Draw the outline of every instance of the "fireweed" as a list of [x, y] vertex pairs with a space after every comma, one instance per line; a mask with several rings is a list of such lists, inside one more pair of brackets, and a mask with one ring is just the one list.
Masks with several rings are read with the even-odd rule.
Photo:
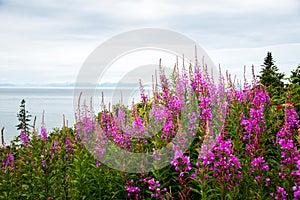
[[21, 129], [20, 136], [20, 140], [26, 147], [28, 144], [29, 140], [27, 134], [22, 130]]
[[196, 164], [197, 168], [194, 173], [190, 176], [201, 184], [199, 185], [205, 185], [211, 179], [216, 180], [219, 185], [221, 194], [220, 193], [221, 199], [225, 197], [226, 192], [230, 191], [239, 186], [239, 182], [240, 182], [242, 178], [241, 173], [241, 165], [238, 158], [235, 153], [232, 147], [232, 144], [230, 140], [224, 140], [222, 135], [217, 138], [215, 146], [211, 149], [207, 150], [208, 149], [203, 149], [206, 153], [198, 156], [198, 160]]
[[5, 159], [3, 156], [2, 161], [2, 169], [6, 169], [7, 167], [11, 167], [13, 172], [14, 162], [14, 158], [13, 154], [9, 153]]
[[[284, 123], [281, 129], [276, 136], [276, 141], [280, 147], [281, 151], [281, 156], [279, 177], [286, 180], [287, 184], [283, 187], [278, 186], [276, 191], [273, 195], [277, 198], [287, 199], [288, 193], [291, 194], [294, 189], [294, 198], [297, 199], [299, 198], [300, 189], [299, 188], [300, 179], [299, 168], [299, 154], [295, 139], [295, 135], [299, 134], [298, 130], [300, 126], [299, 125], [299, 117], [297, 113], [294, 109], [291, 104], [287, 103], [287, 107], [285, 110], [285, 118]], [[292, 185], [294, 182], [294, 186]]]
[[44, 139], [47, 139], [47, 129], [43, 126], [42, 125], [40, 133], [40, 137]]
[[[121, 104], [112, 108], [103, 106], [97, 117], [91, 109], [84, 105], [78, 110], [75, 130], [64, 128], [60, 130], [48, 131], [42, 125], [40, 135], [20, 133], [20, 137], [8, 147], [0, 149], [1, 162], [0, 179], [0, 198], [7, 199], [62, 199], [164, 199], [279, 199], [300, 199], [300, 172], [299, 145], [295, 138], [299, 133], [299, 117], [290, 102], [278, 109], [273, 109], [270, 103], [270, 98], [264, 87], [257, 82], [245, 83], [243, 87], [237, 88], [235, 83], [228, 79], [226, 85], [222, 76], [217, 87], [204, 69], [190, 67], [188, 70], [175, 68], [171, 78], [167, 78], [161, 67], [158, 82], [153, 83], [153, 95], [146, 95], [141, 81], [140, 83], [141, 101], [134, 104], [129, 108]], [[158, 150], [171, 142], [173, 153], [169, 166], [146, 173], [128, 173], [109, 168], [106, 164], [118, 160], [115, 164], [117, 168], [128, 162], [122, 160], [124, 152], [152, 152], [154, 162], [164, 162], [164, 156]], [[124, 151], [116, 154], [112, 159], [106, 154], [115, 150], [115, 146]], [[194, 137], [193, 142], [189, 141], [188, 137]], [[134, 167], [137, 163], [129, 163]]]
[[244, 133], [243, 140], [245, 145], [245, 155], [251, 155], [248, 158], [249, 162], [251, 162], [251, 170], [252, 174], [251, 177], [255, 179], [253, 180], [258, 182], [260, 188], [259, 192], [263, 194], [263, 187], [268, 186], [270, 181], [270, 179], [267, 174], [267, 171], [269, 171], [269, 167], [264, 158], [264, 152], [263, 150], [264, 140], [266, 137], [266, 123], [264, 119], [264, 110], [270, 108], [270, 98], [263, 86], [259, 85], [256, 86], [256, 82], [253, 83], [254, 88], [249, 88], [245, 93], [246, 95], [242, 98], [247, 100], [251, 102], [249, 105], [248, 112], [242, 114], [241, 126], [244, 127]]

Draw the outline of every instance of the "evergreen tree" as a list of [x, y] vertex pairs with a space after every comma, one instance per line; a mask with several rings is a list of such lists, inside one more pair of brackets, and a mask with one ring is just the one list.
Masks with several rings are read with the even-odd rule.
[[272, 96], [275, 104], [282, 103], [280, 99], [280, 95], [281, 97], [285, 91], [284, 88], [284, 84], [283, 80], [285, 75], [286, 74], [278, 72], [279, 70], [275, 64], [274, 65], [275, 61], [273, 59], [272, 53], [268, 51], [267, 55], [264, 60], [264, 64], [262, 66], [262, 70], [260, 71], [260, 75], [258, 76], [260, 80], [260, 83], [267, 87], [267, 89], [272, 99]]
[[290, 99], [292, 102], [294, 106], [296, 111], [300, 114], [300, 64], [296, 69], [291, 71], [291, 75], [289, 79], [290, 84], [288, 86], [289, 93], [290, 97]]
[[26, 111], [25, 103], [26, 103], [24, 99], [21, 102], [19, 114], [18, 112], [17, 116], [20, 123], [16, 126], [17, 128], [17, 130], [21, 130], [28, 135], [30, 130], [30, 127], [33, 127], [29, 124], [31, 116], [27, 110]]
[[300, 85], [300, 64], [297, 68], [297, 69], [291, 71], [291, 75], [289, 79], [289, 80], [291, 83], [292, 84], [296, 84]]
[[262, 71], [260, 71], [261, 76], [257, 76], [260, 78], [260, 82], [267, 87], [271, 87], [269, 86], [276, 87], [283, 87], [284, 83], [283, 84], [284, 73], [277, 72], [279, 71], [279, 70], [275, 64], [271, 52], [268, 52], [267, 55], [264, 60], [264, 64], [262, 66]]

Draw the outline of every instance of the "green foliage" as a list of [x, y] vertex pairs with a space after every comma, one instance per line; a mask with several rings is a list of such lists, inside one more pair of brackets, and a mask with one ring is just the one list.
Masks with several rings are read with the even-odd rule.
[[[12, 146], [0, 149], [0, 158], [6, 157], [9, 153], [13, 153], [14, 157], [14, 166], [3, 169], [0, 168], [0, 199], [121, 199], [126, 195], [124, 192], [124, 180], [121, 172], [110, 168], [104, 165], [97, 166], [95, 158], [85, 149], [81, 143], [76, 143], [73, 129], [65, 129], [59, 130], [57, 129], [50, 133], [50, 137], [44, 140], [30, 132], [31, 139], [29, 146], [20, 148], [22, 146]], [[66, 139], [70, 140], [72, 144], [70, 153], [67, 152]], [[58, 142], [57, 149], [50, 151], [56, 140]]]
[[[231, 138], [234, 148], [237, 153], [241, 163], [243, 171], [243, 178], [239, 187], [236, 187], [231, 190], [223, 189], [221, 185], [216, 181], [212, 175], [213, 171], [201, 172], [197, 179], [190, 178], [190, 174], [185, 174], [183, 178], [179, 178], [179, 172], [175, 171], [173, 166], [167, 166], [161, 169], [148, 173], [142, 173], [130, 174], [112, 169], [103, 164], [98, 167], [97, 162], [90, 152], [79, 142], [75, 141], [75, 132], [71, 129], [53, 130], [47, 139], [43, 139], [30, 133], [31, 137], [30, 143], [27, 147], [15, 145], [12, 145], [7, 148], [0, 149], [0, 154], [2, 158], [6, 157], [10, 152], [15, 156], [13, 168], [0, 169], [0, 198], [5, 199], [118, 199], [132, 199], [127, 196], [126, 186], [129, 180], [134, 180], [136, 186], [142, 189], [141, 195], [146, 199], [151, 199], [147, 184], [140, 181], [148, 177], [152, 177], [160, 182], [162, 188], [167, 188], [168, 192], [165, 194], [164, 199], [171, 199], [171, 196], [176, 199], [271, 199], [269, 194], [278, 183], [288, 184], [288, 180], [278, 178], [279, 169], [280, 151], [278, 146], [274, 146], [275, 139], [274, 135], [278, 132], [283, 121], [282, 114], [282, 110], [271, 109], [266, 109], [264, 114], [267, 127], [269, 127], [262, 138], [265, 152], [263, 152], [266, 161], [270, 167], [270, 170], [265, 176], [272, 180], [268, 188], [263, 181], [253, 181], [254, 178], [249, 171], [251, 156], [244, 153], [246, 148], [242, 140], [243, 132], [243, 128], [236, 123], [241, 120], [241, 113], [247, 114], [251, 101], [246, 101], [242, 103], [236, 100], [230, 103], [230, 111], [228, 115], [225, 131], [228, 133], [227, 138]], [[195, 139], [187, 153], [190, 157], [194, 167], [197, 159], [197, 151], [200, 147], [201, 139]], [[70, 140], [72, 144], [72, 151], [67, 152], [66, 139]], [[54, 145], [56, 140], [58, 148], [52, 151], [52, 156], [50, 155], [51, 149]], [[204, 177], [205, 174], [208, 178]]]
[[289, 79], [289, 81], [292, 83], [290, 84], [295, 84], [300, 85], [300, 64], [297, 68], [291, 71], [291, 75]]
[[18, 112], [17, 116], [20, 123], [16, 126], [17, 128], [17, 130], [21, 130], [28, 135], [30, 130], [30, 127], [32, 127], [29, 123], [31, 120], [31, 116], [27, 110], [26, 109], [25, 103], [26, 103], [24, 99], [21, 102], [19, 114]]
[[283, 82], [284, 74], [277, 71], [279, 71], [279, 70], [275, 64], [271, 52], [268, 52], [266, 58], [264, 59], [264, 63], [262, 66], [262, 71], [260, 71], [261, 76], [257, 76], [260, 78], [260, 82], [264, 85], [269, 89], [272, 87], [277, 87], [275, 88], [282, 87], [283, 87]]
[[290, 84], [287, 85], [287, 91], [289, 92], [290, 98], [291, 103], [295, 106], [295, 110], [300, 114], [300, 64], [297, 68], [291, 71], [291, 75], [289, 79]]
[[275, 62], [273, 59], [272, 53], [268, 51], [267, 55], [264, 60], [264, 64], [262, 65], [262, 69], [259, 76], [260, 83], [267, 87], [267, 89], [271, 97], [273, 97], [273, 100], [276, 104], [283, 103], [281, 98], [280, 97], [284, 95], [284, 86], [283, 79], [285, 75], [284, 73], [278, 72], [279, 71], [278, 67], [274, 64]]
[[[300, 109], [300, 64], [296, 69], [292, 70], [289, 78], [285, 79], [289, 81], [285, 85], [283, 81], [286, 74], [279, 72], [278, 67], [274, 63], [273, 57], [271, 52], [268, 52], [264, 60], [264, 64], [262, 65], [262, 69], [259, 76], [260, 83], [266, 86], [268, 92], [271, 98], [271, 102], [274, 108], [283, 106], [287, 103], [293, 105], [299, 115]], [[285, 97], [289, 97], [288, 99]]]
[[[50, 132], [47, 138], [39, 137], [27, 130], [30, 139], [27, 145], [19, 144], [17, 138], [8, 147], [0, 149], [0, 199], [138, 199], [273, 199], [269, 194], [275, 192], [278, 186], [284, 187], [287, 191], [289, 199], [294, 195], [292, 189], [295, 180], [291, 175], [290, 169], [285, 169], [288, 175], [284, 178], [280, 177], [282, 161], [282, 150], [277, 142], [277, 134], [286, 124], [286, 109], [293, 107], [297, 108], [299, 104], [299, 67], [291, 74], [290, 83], [282, 90], [282, 75], [275, 66], [271, 53], [268, 53], [261, 77], [261, 84], [253, 85], [244, 91], [233, 88], [228, 88], [227, 99], [228, 105], [225, 124], [221, 133], [225, 140], [231, 141], [233, 154], [240, 162], [241, 179], [235, 179], [234, 185], [225, 179], [226, 175], [218, 177], [214, 176], [215, 171], [212, 165], [204, 165], [199, 168], [199, 153], [202, 147], [205, 135], [202, 123], [197, 124], [196, 135], [191, 145], [183, 154], [190, 159], [191, 169], [182, 172], [175, 168], [186, 167], [182, 161], [177, 165], [168, 165], [161, 169], [146, 173], [129, 173], [115, 170], [96, 160], [93, 155], [81, 141], [81, 135], [77, 135], [76, 131], [70, 128], [57, 129]], [[96, 123], [101, 126], [108, 126], [112, 124], [104, 124], [105, 118], [118, 117], [124, 117], [124, 122], [131, 125], [134, 118], [139, 118], [149, 123], [154, 119], [149, 118], [152, 107], [156, 104], [150, 100], [139, 102], [131, 109], [125, 106], [119, 105], [113, 106], [111, 113], [107, 110], [98, 113]], [[163, 130], [156, 130], [155, 136], [146, 138], [146, 142], [134, 140], [131, 151], [144, 152], [163, 147], [168, 142], [161, 138]], [[253, 157], [247, 149], [251, 143], [244, 136], [250, 133], [257, 137], [256, 147], [253, 151], [257, 157], [263, 157], [270, 170], [260, 171], [260, 178], [255, 177], [259, 174], [251, 171]], [[148, 180], [152, 178], [160, 184], [160, 189], [166, 189], [156, 198], [152, 196], [154, 192], [150, 189]], [[25, 101], [21, 101], [21, 112], [18, 116], [24, 129], [23, 120], [29, 126], [29, 115], [25, 108]], [[293, 135], [295, 147], [299, 149], [300, 129], [293, 127], [289, 127]], [[127, 185], [141, 189], [139, 196], [128, 196]], [[251, 119], [256, 129], [248, 132], [242, 122], [246, 119]], [[5, 166], [4, 162], [9, 155], [14, 155], [13, 164]], [[271, 87], [275, 78], [278, 83], [278, 93]], [[187, 120], [171, 116], [175, 124], [180, 120]], [[259, 118], [252, 117], [256, 112], [263, 117]], [[262, 110], [258, 109], [255, 101], [264, 102], [258, 105]], [[272, 91], [270, 103], [267, 91]], [[219, 155], [225, 159], [226, 155]], [[267, 177], [271, 181], [266, 183]], [[259, 136], [255, 135], [259, 132]]]

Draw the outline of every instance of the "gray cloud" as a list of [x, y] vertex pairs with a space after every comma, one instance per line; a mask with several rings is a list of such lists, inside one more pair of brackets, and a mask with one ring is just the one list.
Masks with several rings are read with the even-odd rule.
[[[290, 44], [300, 44], [300, 37], [300, 2], [296, 0], [267, 0], [263, 1], [257, 0], [222, 0], [206, 1], [192, 0], [186, 1], [172, 0], [157, 1], [143, 0], [139, 1], [131, 0], [120, 1], [116, 0], [92, 2], [93, 4], [77, 0], [56, 1], [50, 0], [39, 1], [35, 0], [26, 0], [22, 1], [14, 0], [1, 0], [0, 5], [0, 69], [2, 73], [0, 82], [17, 82], [36, 81], [57, 82], [72, 81], [76, 79], [75, 75], [86, 57], [101, 43], [112, 36], [122, 32], [134, 29], [148, 27], [165, 28], [174, 30], [184, 34], [193, 39], [213, 53], [217, 63], [222, 61], [225, 66], [234, 65], [233, 68], [251, 61], [241, 59], [248, 59], [246, 51], [234, 51], [236, 55], [222, 49], [248, 49], [258, 59], [265, 56], [257, 53], [251, 49], [268, 47], [272, 45], [282, 45], [286, 47]], [[300, 48], [291, 52], [285, 63], [293, 63], [299, 56]], [[237, 63], [234, 58], [222, 59], [227, 55], [241, 58]], [[19, 78], [25, 73], [29, 77], [26, 79]], [[36, 76], [35, 73], [44, 73], [44, 76]], [[62, 73], [67, 74], [62, 77]]]

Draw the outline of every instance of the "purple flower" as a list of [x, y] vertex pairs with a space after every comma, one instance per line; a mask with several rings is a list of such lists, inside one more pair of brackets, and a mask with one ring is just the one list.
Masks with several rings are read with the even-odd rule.
[[278, 193], [275, 197], [276, 200], [276, 197], [282, 197], [282, 199], [287, 199], [287, 194], [284, 188], [278, 186], [277, 189], [277, 193]]
[[140, 81], [140, 93], [143, 105], [144, 104], [145, 105], [148, 99], [147, 95], [145, 95], [145, 91], [143, 86], [141, 82], [141, 79]]
[[172, 106], [170, 106], [176, 110], [180, 110], [181, 106], [180, 100], [177, 96], [173, 96]]
[[140, 189], [137, 187], [135, 187], [127, 186], [126, 189], [129, 193], [136, 193], [140, 192]]
[[70, 141], [67, 137], [65, 140], [66, 147], [66, 151], [69, 155], [71, 153], [72, 149], [72, 144], [71, 139]]
[[101, 161], [97, 160], [96, 163], [96, 167], [98, 167], [102, 165]]
[[191, 177], [195, 179], [197, 176], [197, 174], [192, 174]]
[[27, 145], [28, 143], [28, 138], [26, 133], [22, 130], [21, 129], [20, 135], [20, 139], [23, 144]]
[[260, 165], [261, 163], [265, 163], [265, 161], [263, 157], [257, 157], [259, 158], [255, 158], [251, 163], [251, 165], [253, 168]]
[[3, 169], [9, 166], [12, 167], [14, 166], [14, 158], [13, 154], [9, 153], [7, 156], [7, 157], [6, 161], [3, 157], [2, 160], [2, 167]]
[[266, 178], [265, 181], [265, 185], [268, 186], [269, 186], [270, 180], [270, 178]]
[[50, 149], [50, 151], [49, 155], [51, 159], [53, 156], [54, 149], [55, 150], [59, 148], [58, 145], [58, 141], [55, 140], [53, 145]]
[[298, 169], [296, 173], [297, 176], [300, 176], [300, 158], [297, 162], [297, 169]]
[[[231, 140], [223, 140], [223, 136], [219, 136], [216, 143], [207, 153], [203, 153], [198, 157], [199, 161], [197, 166], [199, 167], [198, 171], [194, 171], [196, 175], [200, 171], [211, 171], [213, 172], [212, 176], [215, 177], [218, 182], [223, 185], [229, 182], [231, 186], [229, 187], [236, 187], [238, 181], [242, 178], [240, 169], [241, 165], [237, 156], [235, 156], [232, 147]], [[208, 177], [205, 173], [202, 177]]]
[[11, 153], [7, 155], [9, 156], [7, 157], [9, 162], [14, 161], [14, 157]]
[[300, 187], [296, 182], [294, 188], [293, 186], [294, 195], [294, 199], [296, 200], [300, 199]]
[[42, 125], [40, 133], [40, 137], [44, 139], [47, 139], [47, 131], [45, 127], [43, 126]]
[[183, 157], [183, 153], [181, 149], [180, 151], [175, 151], [174, 159], [182, 158]]
[[177, 159], [172, 161], [171, 160], [171, 165], [174, 166], [178, 166], [179, 165], [179, 161]]
[[[287, 181], [294, 182], [299, 181], [300, 169], [300, 162], [299, 155], [297, 147], [297, 143], [295, 140], [294, 136], [297, 131], [298, 128], [300, 127], [298, 117], [299, 117], [293, 107], [288, 107], [285, 111], [285, 120], [283, 125], [281, 128], [281, 130], [277, 133], [276, 138], [277, 143], [279, 146], [281, 150], [281, 157], [279, 177], [283, 179], [287, 177], [289, 180]], [[289, 172], [292, 176], [288, 176], [287, 172]], [[283, 189], [279, 189], [280, 192]]]
[[127, 186], [126, 187], [127, 192], [128, 190], [128, 194], [126, 195], [131, 196], [132, 195], [136, 197], [139, 197], [138, 193], [141, 191], [139, 187], [129, 186], [131, 185]]
[[152, 179], [148, 180], [148, 183], [151, 185], [153, 185], [155, 182], [153, 177]]

